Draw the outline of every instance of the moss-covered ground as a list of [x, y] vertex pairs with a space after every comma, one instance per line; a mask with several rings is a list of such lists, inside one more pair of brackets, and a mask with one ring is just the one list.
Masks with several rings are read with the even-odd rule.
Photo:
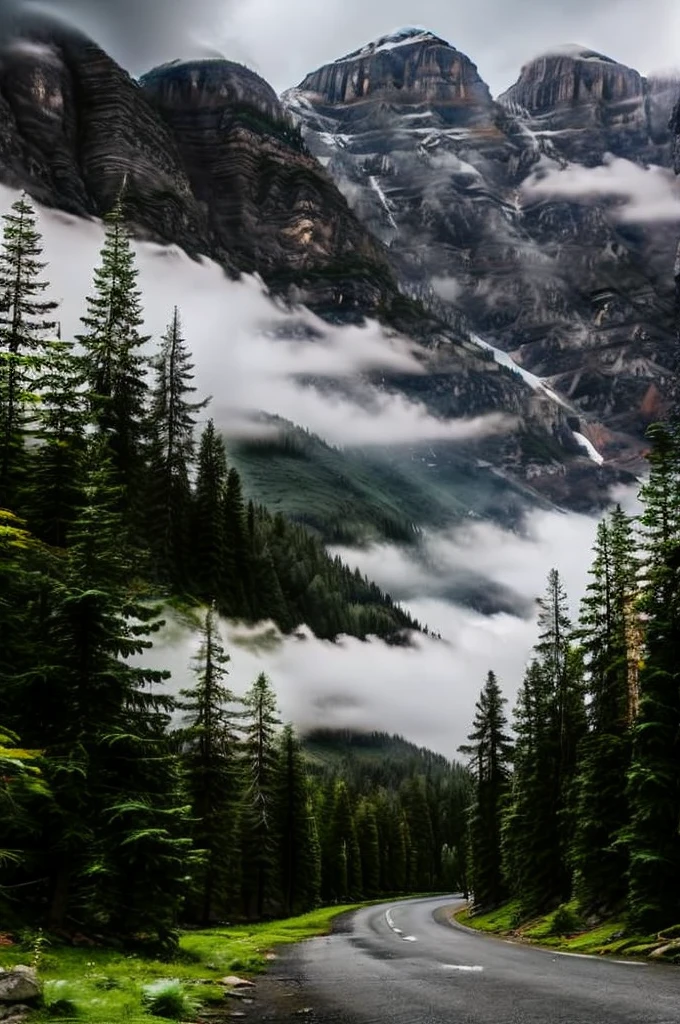
[[[539, 917], [523, 918], [518, 902], [509, 902], [495, 910], [484, 914], [472, 913], [468, 907], [455, 913], [455, 919], [464, 926], [505, 937], [553, 948], [561, 951], [632, 958], [648, 957], [653, 952], [668, 945], [678, 929], [670, 928], [659, 934], [643, 935], [631, 933], [623, 919], [613, 919], [593, 924], [581, 919], [576, 903], [566, 904], [548, 914]], [[668, 962], [680, 962], [680, 949], [670, 949], [667, 956], [660, 957]]]

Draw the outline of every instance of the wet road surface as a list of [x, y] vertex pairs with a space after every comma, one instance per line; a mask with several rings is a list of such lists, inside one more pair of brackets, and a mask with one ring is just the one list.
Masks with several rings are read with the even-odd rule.
[[567, 955], [481, 935], [450, 923], [450, 910], [456, 898], [422, 899], [367, 908], [351, 916], [335, 935], [301, 944], [292, 954], [288, 964], [302, 988], [310, 1020], [333, 1024], [680, 1024], [680, 967]]

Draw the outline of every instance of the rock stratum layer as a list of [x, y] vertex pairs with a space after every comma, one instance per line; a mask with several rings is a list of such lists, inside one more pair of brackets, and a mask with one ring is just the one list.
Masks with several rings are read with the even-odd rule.
[[[599, 422], [600, 394], [588, 405], [574, 382], [589, 379], [582, 366], [575, 376], [570, 352], [593, 303], [569, 279], [575, 260], [565, 258], [578, 233], [578, 260], [584, 258], [584, 238], [591, 236], [594, 255], [602, 248], [604, 216], [573, 204], [520, 204], [517, 198], [521, 184], [548, 152], [524, 120], [495, 102], [470, 60], [431, 33], [409, 31], [382, 39], [312, 75], [282, 105], [266, 82], [248, 69], [226, 60], [174, 62], [150, 71], [138, 84], [88, 38], [58, 23], [32, 19], [18, 24], [0, 52], [0, 181], [28, 190], [38, 201], [85, 217], [105, 214], [126, 179], [126, 209], [139, 234], [216, 258], [229, 272], [258, 271], [275, 290], [287, 292], [336, 322], [372, 316], [421, 342], [425, 373], [418, 377], [381, 376], [378, 386], [419, 401], [442, 420], [504, 412], [512, 424], [487, 440], [406, 446], [404, 458], [419, 461], [454, 487], [464, 478], [467, 512], [513, 518], [518, 509], [543, 499], [585, 509], [598, 502], [621, 473], [617, 467], [604, 465], [588, 443], [622, 449], [626, 444]], [[606, 295], [596, 269], [600, 320], [628, 324], [629, 310], [616, 290], [623, 266], [634, 266], [643, 243], [622, 244], [609, 227], [605, 245], [623, 252], [612, 264], [612, 296]], [[516, 350], [527, 365], [571, 388], [573, 398], [565, 401], [499, 350]], [[661, 327], [652, 338], [645, 325], [637, 348], [661, 352]], [[599, 389], [602, 360], [597, 356], [593, 373]], [[632, 270], [632, 299], [641, 291]], [[654, 287], [647, 288], [645, 302], [656, 301]], [[451, 301], [453, 285], [465, 298]], [[640, 406], [639, 381], [631, 390]]]
[[516, 83], [495, 103], [471, 60], [433, 34], [413, 29], [384, 38], [307, 76], [284, 100], [303, 131], [308, 146], [325, 165], [362, 221], [385, 243], [402, 284], [453, 323], [505, 351], [563, 395], [581, 429], [610, 461], [639, 470], [645, 427], [665, 411], [675, 344], [673, 263], [679, 228], [680, 205], [671, 178], [674, 144], [668, 121], [680, 90], [680, 78], [643, 79], [635, 70], [581, 47], [564, 47], [526, 64]]
[[[5, 183], [26, 188], [38, 200], [76, 214], [101, 216], [110, 208], [125, 178], [127, 211], [141, 233], [158, 240], [177, 243], [191, 253], [211, 255], [232, 270], [258, 270], [273, 277], [297, 271], [324, 273], [350, 255], [386, 278], [389, 291], [391, 273], [381, 247], [352, 214], [334, 184], [305, 149], [270, 86], [247, 68], [222, 60], [171, 64], [153, 71], [139, 85], [92, 41], [64, 25], [43, 19], [22, 20], [5, 43], [0, 60], [0, 172]], [[348, 297], [369, 308], [381, 300], [382, 290], [348, 274]]]

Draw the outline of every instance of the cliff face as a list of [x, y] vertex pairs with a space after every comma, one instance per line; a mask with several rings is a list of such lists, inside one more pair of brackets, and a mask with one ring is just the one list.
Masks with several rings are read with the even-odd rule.
[[[517, 501], [536, 501], [538, 491], [563, 504], [590, 507], [617, 475], [590, 462], [573, 435], [578, 422], [540, 381], [528, 379], [472, 339], [445, 303], [433, 314], [398, 292], [395, 267], [409, 286], [463, 265], [471, 277], [494, 270], [494, 260], [505, 260], [512, 288], [516, 277], [508, 231], [506, 182], [518, 180], [536, 158], [520, 127], [495, 103], [469, 60], [434, 36], [409, 32], [385, 39], [309, 79], [310, 92], [297, 92], [295, 111], [305, 110], [308, 137], [320, 161], [308, 151], [299, 132], [267, 83], [247, 69], [226, 60], [174, 63], [153, 70], [138, 85], [91, 41], [59, 24], [27, 21], [0, 55], [0, 181], [27, 189], [38, 201], [81, 215], [103, 215], [127, 178], [126, 211], [141, 234], [217, 258], [228, 270], [258, 271], [272, 287], [292, 294], [335, 322], [380, 315], [391, 327], [422, 342], [423, 376], [381, 376], [374, 384], [419, 401], [443, 420], [502, 411], [515, 417], [516, 429], [466, 447], [444, 443], [408, 448], [402, 457], [424, 463], [448, 486], [470, 495], [470, 512], [487, 509], [489, 494], [503, 492], [493, 508], [511, 515]], [[399, 238], [392, 260], [372, 229], [386, 241]], [[333, 176], [353, 198], [353, 212]], [[400, 189], [399, 204], [386, 192]]]
[[[340, 192], [303, 145], [273, 90], [258, 76], [242, 66], [223, 60], [176, 63], [155, 69], [141, 80], [142, 92], [172, 134], [191, 183], [193, 194], [207, 216], [209, 251], [221, 259], [233, 259], [241, 269], [254, 270], [274, 279], [341, 265], [345, 258], [365, 261], [390, 274], [380, 248], [350, 212]], [[369, 308], [379, 300], [378, 289], [371, 290], [357, 282], [352, 294]]]
[[[576, 422], [617, 464], [637, 466], [646, 425], [662, 411], [674, 346], [672, 269], [678, 229], [671, 213], [667, 219], [621, 216], [627, 188], [621, 176], [649, 173], [650, 190], [656, 172], [643, 172], [643, 166], [670, 169], [673, 142], [667, 125], [677, 92], [674, 78], [646, 81], [635, 71], [595, 53], [570, 47], [537, 59], [524, 67], [517, 83], [494, 104], [470, 60], [435, 37], [425, 34], [411, 38], [381, 40], [316, 72], [283, 97], [313, 152], [323, 161], [361, 219], [386, 243], [402, 285], [425, 299], [460, 329], [478, 334], [564, 394]], [[409, 69], [409, 92], [398, 86], [390, 59]], [[347, 81], [370, 83], [360, 100], [341, 86]], [[568, 178], [573, 186], [562, 194], [540, 187], [546, 178], [559, 184]], [[432, 99], [429, 72], [434, 62], [442, 72]], [[421, 84], [415, 77], [419, 67], [428, 68]], [[461, 77], [467, 82], [462, 100]]]
[[396, 295], [396, 287], [381, 247], [360, 224], [330, 178], [306, 151], [269, 84], [244, 67], [221, 60], [169, 65], [151, 72], [140, 86], [93, 42], [63, 25], [43, 19], [23, 20], [0, 55], [0, 177], [5, 183], [26, 189], [39, 201], [79, 215], [101, 216], [110, 208], [125, 178], [127, 211], [141, 235], [178, 244], [193, 254], [203, 253], [218, 259], [228, 270], [255, 270], [283, 285], [306, 274], [318, 279], [319, 301], [331, 303], [343, 295], [347, 306], [369, 311]]
[[130, 77], [89, 40], [63, 27], [35, 21], [22, 24], [22, 34], [0, 53], [0, 172], [5, 183], [26, 188], [40, 201], [79, 215], [101, 215], [110, 209], [126, 174], [130, 182], [130, 200], [142, 228], [157, 237], [177, 239], [190, 250], [197, 251], [205, 234], [205, 218], [194, 197], [172, 134], [155, 114]]
[[478, 117], [483, 108], [492, 106], [491, 94], [471, 61], [434, 34], [417, 29], [407, 29], [389, 36], [383, 37], [345, 57], [308, 75], [299, 88], [330, 104], [358, 104], [383, 100], [390, 103], [397, 94], [400, 105], [425, 103], [454, 111], [463, 119]]
[[[643, 80], [639, 73], [599, 53], [578, 47], [567, 46], [539, 57], [523, 67], [518, 80], [500, 99], [507, 104], [514, 103], [528, 112], [530, 116], [547, 115], [554, 118], [564, 110], [573, 111], [575, 107], [587, 108], [593, 120], [608, 119], [617, 107], [634, 111], [643, 98]], [[582, 108], [579, 112], [579, 122], [585, 120]]]

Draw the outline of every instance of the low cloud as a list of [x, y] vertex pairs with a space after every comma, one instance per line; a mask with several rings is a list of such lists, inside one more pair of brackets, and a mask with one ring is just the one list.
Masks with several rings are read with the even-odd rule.
[[680, 221], [680, 185], [670, 170], [654, 166], [647, 168], [627, 160], [609, 156], [603, 165], [591, 168], [574, 165], [561, 169], [553, 168], [532, 176], [522, 187], [527, 198], [564, 198], [587, 202], [607, 198], [619, 201], [614, 213], [621, 222], [636, 223]]
[[[178, 248], [138, 242], [140, 278], [147, 331], [159, 339], [171, 315], [171, 302], [179, 305], [187, 341], [196, 361], [196, 382], [202, 394], [214, 396], [209, 412], [221, 428], [233, 434], [262, 433], [261, 423], [253, 427], [253, 415], [261, 410], [289, 419], [336, 445], [399, 445], [438, 440], [466, 441], [512, 429], [512, 418], [497, 414], [472, 419], [442, 420], [430, 414], [424, 405], [370, 384], [364, 375], [380, 370], [420, 376], [426, 355], [415, 343], [384, 330], [378, 323], [340, 327], [329, 325], [303, 307], [291, 312], [269, 298], [258, 277], [243, 277], [238, 283], [228, 279], [218, 265], [207, 259], [192, 261]], [[77, 334], [103, 238], [101, 223], [40, 209], [39, 227], [45, 239], [46, 277], [51, 283], [50, 294], [59, 301], [63, 337]], [[17, 194], [0, 185], [0, 213], [5, 211]], [[342, 392], [329, 393], [329, 379], [348, 382]]]
[[431, 279], [430, 284], [433, 291], [440, 299], [449, 302], [455, 302], [459, 297], [463, 291], [463, 287], [456, 278], [449, 276], [439, 276]]
[[[597, 521], [585, 516], [538, 512], [528, 517], [522, 535], [479, 523], [426, 537], [421, 556], [387, 544], [362, 551], [339, 548], [337, 552], [398, 597], [408, 594], [407, 606], [415, 616], [443, 638], [415, 636], [412, 648], [393, 647], [375, 639], [364, 643], [348, 637], [335, 644], [316, 639], [305, 629], [286, 639], [269, 623], [252, 629], [232, 623], [222, 623], [224, 639], [232, 659], [230, 680], [236, 692], [242, 693], [262, 669], [269, 674], [276, 689], [284, 719], [293, 721], [301, 730], [318, 726], [392, 731], [453, 757], [468, 733], [477, 697], [489, 668], [498, 672], [511, 710], [537, 635], [536, 599], [544, 594], [547, 572], [553, 565], [560, 570], [569, 594], [571, 615], [575, 617], [586, 585]], [[485, 616], [443, 597], [444, 589], [463, 573], [474, 573], [515, 595], [515, 610]], [[173, 620], [154, 652], [154, 664], [173, 670], [172, 690], [186, 686], [190, 680], [189, 664], [198, 642], [191, 630]], [[631, 511], [636, 507], [634, 491], [622, 490], [612, 497]]]

